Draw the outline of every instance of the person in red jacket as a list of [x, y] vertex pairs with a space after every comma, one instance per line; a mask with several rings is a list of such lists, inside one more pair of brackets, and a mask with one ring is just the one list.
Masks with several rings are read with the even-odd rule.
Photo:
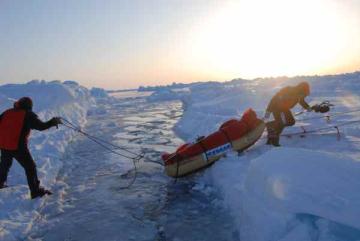
[[12, 164], [13, 159], [14, 157], [25, 170], [28, 184], [31, 194], [31, 198], [41, 197], [47, 194], [51, 194], [51, 192], [40, 186], [40, 182], [38, 179], [36, 167], [35, 163], [28, 148], [28, 138], [32, 129], [42, 131], [58, 125], [62, 123], [60, 117], [55, 117], [46, 122], [42, 122], [32, 110], [33, 103], [30, 97], [23, 97], [14, 103], [14, 108], [7, 110], [0, 115], [0, 148], [1, 152], [0, 171], [0, 189], [6, 187], [6, 183], [9, 170]]
[[295, 86], [290, 86], [282, 88], [271, 100], [267, 107], [265, 116], [265, 120], [269, 120], [271, 113], [275, 119], [272, 121], [267, 123], [266, 125], [268, 133], [268, 137], [267, 144], [276, 146], [280, 146], [279, 141], [280, 135], [286, 126], [291, 126], [295, 124], [295, 120], [292, 114], [291, 110], [295, 105], [299, 104], [305, 109], [309, 111], [313, 110], [305, 100], [305, 96], [306, 97], [310, 95], [310, 85], [306, 82], [302, 82]]

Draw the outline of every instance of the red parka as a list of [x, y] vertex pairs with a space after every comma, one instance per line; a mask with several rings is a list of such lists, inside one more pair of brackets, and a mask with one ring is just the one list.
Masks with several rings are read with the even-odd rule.
[[0, 149], [4, 150], [15, 151], [19, 149], [27, 149], [28, 143], [28, 138], [30, 134], [31, 129], [40, 130], [40, 131], [45, 130], [55, 125], [54, 121], [51, 120], [46, 122], [42, 122], [35, 113], [30, 110], [25, 110], [18, 108], [13, 108], [7, 110], [0, 115]]

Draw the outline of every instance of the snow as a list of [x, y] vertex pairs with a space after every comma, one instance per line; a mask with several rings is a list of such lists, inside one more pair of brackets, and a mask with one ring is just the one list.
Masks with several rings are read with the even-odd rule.
[[148, 102], [165, 101], [177, 100], [183, 98], [189, 92], [185, 89], [184, 91], [183, 89], [179, 90], [175, 90], [167, 88], [162, 88], [164, 89], [160, 89], [154, 92], [149, 96], [148, 95], [147, 100]]
[[[52, 199], [45, 205], [46, 199], [29, 200], [25, 176], [21, 167], [15, 161], [8, 179], [11, 188], [0, 191], [0, 240], [23, 240], [45, 214], [55, 216], [49, 219], [56, 223], [57, 213], [63, 213], [60, 230], [48, 235], [55, 240], [61, 230], [75, 231], [75, 237], [92, 237], [90, 233], [77, 232], [72, 225], [79, 217], [72, 214], [84, 215], [77, 222], [98, 226], [88, 217], [104, 218], [107, 230], [101, 230], [97, 237], [105, 233], [118, 237], [112, 225], [112, 219], [106, 219], [100, 211], [92, 212], [94, 206], [104, 203], [108, 205], [100, 205], [108, 216], [112, 216], [114, 206], [117, 214], [113, 219], [121, 218], [120, 227], [133, 227], [121, 234], [128, 239], [146, 239], [154, 229], [155, 221], [144, 226], [143, 237], [137, 236], [137, 222], [130, 218], [128, 223], [122, 219], [135, 203], [140, 211], [148, 205], [147, 198], [157, 200], [157, 196], [175, 194], [158, 193], [158, 185], [150, 181], [161, 180], [167, 189], [182, 189], [178, 186], [189, 188], [175, 197], [172, 204], [161, 218], [159, 233], [165, 236], [169, 230], [178, 230], [179, 225], [185, 226], [188, 219], [195, 219], [186, 215], [191, 213], [204, 223], [198, 223], [201, 227], [216, 222], [225, 224], [222, 219], [211, 214], [200, 216], [208, 208], [200, 209], [183, 201], [191, 199], [197, 204], [230, 213], [238, 231], [231, 233], [233, 240], [252, 241], [336, 241], [351, 241], [360, 240], [360, 225], [357, 220], [360, 214], [358, 186], [360, 182], [360, 125], [340, 126], [340, 140], [334, 127], [319, 133], [280, 139], [282, 147], [276, 148], [265, 145], [266, 135], [247, 151], [239, 155], [232, 153], [207, 169], [191, 177], [177, 180], [177, 186], [172, 181], [141, 168], [138, 185], [139, 189], [130, 190], [125, 193], [113, 193], [109, 187], [116, 188], [120, 180], [103, 174], [108, 170], [99, 168], [104, 165], [111, 171], [116, 170], [123, 174], [133, 167], [128, 163], [113, 162], [118, 158], [108, 154], [99, 155], [104, 159], [102, 163], [94, 162], [98, 157], [94, 155], [83, 160], [74, 158], [69, 161], [63, 153], [68, 144], [74, 139], [74, 133], [63, 127], [42, 132], [33, 132], [30, 147], [37, 164], [40, 179], [45, 187], [64, 186], [64, 196], [70, 197], [68, 201]], [[13, 101], [23, 96], [31, 96], [35, 103], [35, 110], [42, 119], [46, 120], [54, 116], [61, 116], [82, 127], [89, 121], [95, 134], [113, 137], [118, 145], [147, 151], [155, 163], [161, 151], [173, 152], [180, 143], [169, 128], [176, 123], [175, 132], [186, 142], [192, 141], [198, 136], [206, 135], [218, 129], [224, 121], [241, 116], [244, 111], [251, 106], [261, 117], [270, 99], [281, 87], [306, 80], [310, 82], [312, 92], [308, 100], [312, 105], [329, 99], [335, 106], [330, 113], [360, 109], [360, 72], [342, 75], [286, 77], [249, 80], [237, 79], [223, 83], [214, 82], [189, 84], [180, 91], [170, 88], [159, 88], [153, 92], [139, 93], [122, 92], [113, 94], [118, 100], [108, 96], [105, 90], [97, 88], [90, 90], [80, 86], [74, 81], [34, 81], [21, 85], [0, 85], [0, 110], [12, 107]], [[310, 119], [322, 115], [314, 113], [304, 113], [298, 116], [296, 125], [286, 129], [285, 133], [302, 132], [301, 126], [309, 130], [337, 125], [352, 120], [360, 120], [359, 111], [335, 116], [328, 123], [324, 118]], [[60, 208], [66, 203], [79, 207], [75, 212], [59, 210], [45, 211], [54, 208]], [[221, 196], [204, 203], [195, 196], [196, 192], [211, 197], [215, 193]], [[184, 113], [177, 111], [182, 106], [165, 106], [168, 100], [182, 100]], [[86, 175], [90, 170], [96, 172], [103, 181], [96, 182]], [[193, 223], [187, 223], [186, 237], [192, 238]], [[58, 174], [63, 165], [67, 165], [64, 178], [57, 180]], [[66, 179], [67, 171], [75, 177], [71, 186]], [[159, 165], [152, 163], [147, 169], [162, 171]], [[170, 236], [175, 240], [181, 240], [182, 234], [173, 232]], [[83, 151], [95, 147], [86, 142], [82, 142]], [[76, 162], [88, 162], [84, 168]], [[85, 196], [85, 189], [94, 191]], [[154, 189], [144, 188], [144, 182]], [[186, 222], [178, 223], [179, 217]], [[75, 197], [65, 192], [76, 193]], [[294, 112], [302, 110], [298, 106]], [[152, 111], [145, 113], [150, 106]], [[231, 218], [224, 212], [224, 217]], [[97, 202], [89, 203], [95, 198]]]
[[[243, 188], [236, 185], [228, 188], [227, 192], [231, 192], [233, 196], [242, 196], [238, 211], [239, 222], [242, 230], [246, 230], [242, 234], [246, 237], [252, 237], [252, 240], [267, 240], [267, 236], [274, 236], [281, 240], [283, 233], [283, 226], [295, 219], [298, 214], [311, 215], [355, 228], [360, 229], [358, 218], [360, 214], [360, 209], [358, 204], [360, 200], [360, 194], [356, 190], [360, 181], [360, 163], [356, 160], [332, 153], [315, 151], [298, 148], [283, 148], [270, 150], [259, 157], [251, 161]], [[289, 238], [285, 240], [294, 240]]]
[[99, 88], [95, 88], [95, 87], [91, 89], [90, 92], [92, 96], [99, 98], [108, 98], [109, 96], [105, 89]]
[[[34, 111], [38, 114], [41, 119], [45, 121], [55, 116], [60, 116], [79, 126], [84, 126], [86, 122], [86, 114], [89, 108], [95, 104], [95, 100], [91, 96], [89, 90], [72, 81], [67, 81], [63, 83], [56, 81], [47, 82], [43, 81], [32, 81], [26, 84], [11, 84], [0, 86], [0, 108], [1, 112], [12, 107], [14, 101], [23, 96], [28, 96], [32, 98], [34, 102]], [[23, 170], [15, 160], [8, 176], [9, 188], [1, 190], [0, 195], [1, 210], [0, 217], [0, 239], [5, 240], [16, 240], [29, 230], [39, 217], [38, 210], [41, 209], [45, 199], [30, 200], [30, 198], [25, 175]], [[57, 129], [55, 128], [42, 132], [33, 131], [30, 141], [30, 148], [37, 165], [38, 174], [41, 184], [49, 188], [55, 183], [57, 175], [62, 166], [63, 159], [62, 155], [67, 145], [74, 138], [74, 132], [61, 126]]]
[[[360, 128], [356, 125], [340, 127], [341, 137], [338, 141], [335, 127], [303, 138], [298, 136], [290, 139], [282, 138], [281, 143], [284, 147], [276, 148], [266, 146], [264, 138], [242, 155], [231, 154], [205, 171], [202, 177], [204, 183], [213, 185], [221, 192], [225, 202], [236, 222], [239, 232], [239, 239], [243, 241], [294, 240], [360, 240], [360, 226], [357, 220], [360, 214], [358, 189], [360, 168]], [[342, 75], [287, 78], [274, 78], [250, 80], [240, 79], [222, 83], [193, 84], [190, 88], [190, 94], [182, 98], [185, 110], [183, 117], [177, 124], [176, 131], [186, 141], [191, 141], [198, 136], [209, 134], [218, 128], [224, 121], [241, 115], [246, 108], [253, 107], [261, 118], [272, 95], [283, 86], [295, 84], [306, 79], [312, 87], [311, 96], [307, 98], [311, 105], [329, 99], [335, 106], [330, 113], [360, 109], [360, 72]], [[322, 115], [313, 113], [305, 113], [297, 117], [297, 124], [293, 127], [285, 129], [284, 133], [292, 133], [302, 131], [301, 126], [308, 130], [332, 126], [352, 120], [360, 120], [359, 112], [332, 117], [330, 123], [323, 118], [307, 120]], [[296, 108], [293, 112], [299, 112], [301, 108]]]

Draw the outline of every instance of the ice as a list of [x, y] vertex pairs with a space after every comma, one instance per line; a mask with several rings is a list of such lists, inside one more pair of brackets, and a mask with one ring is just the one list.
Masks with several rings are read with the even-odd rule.
[[[360, 72], [342, 75], [285, 77], [248, 80], [238, 79], [222, 83], [217, 82], [193, 83], [178, 91], [170, 87], [154, 89], [154, 93], [126, 91], [110, 94], [118, 98], [107, 97], [107, 92], [101, 89], [90, 91], [73, 81], [35, 81], [22, 85], [0, 85], [0, 109], [10, 108], [14, 100], [24, 95], [33, 97], [40, 117], [46, 119], [58, 114], [73, 122], [92, 134], [136, 153], [145, 152], [145, 158], [137, 162], [136, 180], [129, 190], [123, 188], [133, 180], [135, 174], [133, 163], [64, 128], [32, 135], [31, 150], [37, 160], [39, 175], [45, 185], [52, 188], [55, 194], [48, 198], [30, 201], [23, 171], [15, 162], [9, 177], [10, 187], [0, 192], [0, 239], [5, 240], [80, 240], [195, 240], [290, 241], [295, 240], [310, 241], [351, 241], [360, 240], [360, 227], [357, 219], [360, 215], [358, 187], [359, 182], [360, 140], [360, 129], [358, 125], [340, 126], [340, 137], [334, 128], [314, 134], [281, 139], [282, 147], [276, 149], [265, 145], [266, 135], [241, 155], [230, 153], [220, 161], [208, 168], [188, 177], [174, 180], [165, 175], [160, 156], [162, 152], [173, 152], [178, 146], [199, 136], [214, 132], [225, 120], [238, 117], [249, 107], [253, 107], [261, 118], [272, 95], [283, 86], [307, 80], [312, 87], [309, 100], [312, 105], [329, 99], [335, 106], [330, 113], [340, 113], [344, 111], [359, 110]], [[336, 115], [330, 119], [309, 119], [320, 115], [313, 113], [304, 113], [298, 116], [297, 125], [286, 129], [285, 134], [302, 131], [301, 125], [307, 130], [338, 125], [350, 120], [359, 120], [359, 111], [346, 114]], [[115, 150], [125, 155], [125, 150]]]
[[108, 99], [109, 97], [109, 96], [106, 90], [101, 88], [95, 88], [95, 87], [90, 90], [91, 95], [97, 98], [103, 98]]
[[188, 94], [188, 91], [186, 90], [179, 90], [177, 91], [170, 88], [161, 88], [163, 89], [159, 89], [153, 93], [148, 97], [147, 96], [147, 101], [151, 102], [162, 101], [178, 100], [179, 99], [184, 98], [184, 96]]
[[[255, 240], [266, 240], [267, 234], [276, 235], [280, 238], [283, 231], [281, 226], [268, 225], [264, 228], [265, 223], [289, 222], [297, 214], [309, 214], [351, 227], [359, 229], [357, 218], [360, 214], [360, 210], [357, 204], [360, 200], [360, 195], [353, 192], [359, 182], [360, 163], [355, 160], [331, 153], [314, 151], [296, 148], [288, 148], [284, 147], [270, 151], [251, 161], [244, 184], [243, 189], [238, 190], [228, 187], [225, 192], [235, 192], [242, 201], [237, 215], [240, 223], [246, 223], [246, 228], [242, 227], [244, 237], [251, 237]], [[260, 228], [262, 232], [258, 233]]]
[[[359, 126], [355, 125], [340, 127], [340, 141], [334, 128], [316, 134], [281, 139], [282, 148], [274, 149], [265, 145], [265, 139], [261, 140], [246, 152], [239, 156], [232, 154], [203, 172], [203, 180], [219, 189], [237, 224], [241, 241], [295, 240], [360, 240], [359, 226], [356, 222], [359, 209], [356, 205], [360, 200], [355, 187], [358, 179], [360, 157], [359, 152], [360, 145]], [[182, 118], [176, 125], [176, 131], [184, 139], [190, 141], [199, 136], [211, 133], [225, 120], [239, 116], [248, 107], [253, 107], [261, 117], [270, 98], [282, 86], [294, 84], [306, 80], [310, 82], [312, 94], [307, 98], [312, 105], [329, 99], [335, 106], [330, 113], [337, 113], [345, 111], [359, 110], [360, 72], [350, 74], [327, 76], [258, 79], [250, 81], [241, 79], [223, 83], [210, 83], [190, 85], [191, 94], [182, 99], [185, 111]], [[304, 113], [296, 118], [301, 120], [293, 127], [286, 129], [284, 133], [302, 132], [301, 125], [307, 130], [337, 125], [352, 120], [360, 120], [358, 111], [332, 117], [328, 122], [325, 118], [306, 120], [320, 115], [313, 113]], [[301, 110], [296, 107], [295, 112]]]
[[[169, 111], [173, 113], [181, 112], [181, 104], [176, 101], [153, 105], [137, 98], [132, 100], [134, 104], [125, 108], [119, 104], [113, 105], [108, 111], [106, 115], [102, 115], [102, 124], [98, 125], [98, 116], [94, 115], [88, 117], [88, 122], [85, 131], [90, 132], [97, 136], [135, 152], [142, 151], [145, 155], [144, 159], [136, 163], [137, 168], [136, 180], [130, 188], [124, 189], [133, 179], [135, 174], [133, 163], [127, 159], [111, 153], [87, 139], [80, 138], [67, 149], [67, 156], [59, 177], [62, 181], [53, 197], [62, 196], [59, 202], [50, 201], [46, 203], [47, 211], [43, 211], [48, 217], [44, 223], [38, 225], [29, 232], [29, 237], [33, 239], [51, 240], [68, 239], [94, 240], [209, 240], [210, 235], [219, 240], [238, 240], [233, 238], [236, 231], [227, 211], [217, 193], [211, 186], [197, 180], [196, 176], [187, 180], [181, 181], [178, 185], [171, 179], [165, 175], [160, 155], [165, 150], [176, 147], [181, 141], [172, 130], [174, 117], [165, 115]], [[162, 116], [162, 125], [164, 129], [162, 133], [149, 131], [143, 128], [145, 126], [156, 129], [159, 123], [152, 121], [155, 115]], [[137, 143], [133, 144], [133, 130], [138, 130]], [[164, 140], [169, 141], [171, 146], [160, 144]], [[118, 122], [118, 126], [108, 125], [114, 121]], [[124, 119], [137, 121], [124, 123]], [[51, 210], [61, 210], [60, 215]], [[125, 154], [124, 149], [117, 152]], [[212, 220], [213, 216], [217, 216], [217, 220]]]

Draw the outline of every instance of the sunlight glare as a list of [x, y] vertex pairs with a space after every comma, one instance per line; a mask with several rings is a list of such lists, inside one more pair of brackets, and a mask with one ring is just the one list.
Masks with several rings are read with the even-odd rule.
[[300, 1], [277, 0], [273, 1], [259, 0], [229, 1], [223, 8], [218, 10], [218, 14], [210, 16], [206, 22], [193, 30], [194, 37], [192, 42], [194, 46], [193, 59], [200, 60], [206, 65], [211, 66], [212, 70], [216, 69], [220, 76], [230, 77], [237, 76], [252, 78], [264, 76], [294, 75], [301, 74], [320, 73], [325, 70], [325, 66], [332, 66], [344, 49], [347, 43], [345, 29], [341, 14], [337, 10], [335, 2], [327, 0], [319, 1], [304, 0]]

